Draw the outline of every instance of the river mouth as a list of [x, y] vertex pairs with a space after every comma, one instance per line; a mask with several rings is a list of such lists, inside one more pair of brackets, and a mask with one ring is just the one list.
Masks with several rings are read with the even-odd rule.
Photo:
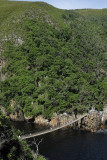
[[[36, 139], [39, 142], [42, 138], [43, 140], [41, 144], [40, 142], [39, 149], [39, 153], [43, 155], [47, 160], [107, 160], [107, 129], [106, 129], [102, 132], [101, 130], [96, 133], [87, 132], [85, 131], [73, 130], [70, 128], [65, 128], [60, 130], [35, 138], [28, 139], [27, 142], [29, 145], [34, 151], [35, 152], [36, 151], [36, 147], [34, 143]], [[24, 129], [24, 133], [31, 133], [36, 131], [37, 132], [43, 130], [43, 126], [39, 126], [34, 124], [35, 123], [17, 122], [12, 122], [16, 128], [21, 130], [22, 132]]]

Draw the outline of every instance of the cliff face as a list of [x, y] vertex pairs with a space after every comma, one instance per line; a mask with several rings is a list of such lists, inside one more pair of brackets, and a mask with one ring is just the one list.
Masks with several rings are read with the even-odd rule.
[[96, 111], [92, 112], [94, 111], [90, 112], [88, 116], [84, 118], [81, 124], [81, 129], [84, 129], [92, 132], [96, 132], [99, 128], [100, 130], [101, 122], [101, 116], [99, 112]]
[[[95, 111], [90, 111], [87, 115], [87, 116], [77, 122], [70, 126], [71, 128], [76, 129], [91, 131], [91, 132], [95, 132], [101, 128], [102, 122], [102, 116], [101, 112]], [[54, 115], [49, 122], [48, 120], [47, 120], [42, 117], [43, 116], [36, 117], [34, 123], [42, 125], [49, 126], [53, 128], [58, 126], [62, 126], [73, 121], [74, 120], [74, 116], [66, 115], [63, 114], [61, 115], [54, 114]], [[77, 115], [77, 119], [83, 116], [81, 115]]]
[[[71, 128], [76, 129], [84, 130], [88, 131], [95, 132], [100, 129], [104, 129], [104, 126], [107, 121], [107, 114], [105, 113], [105, 109], [103, 112], [99, 112], [95, 110], [91, 110], [87, 115], [87, 116], [70, 126]], [[62, 126], [73, 121], [75, 118], [74, 116], [66, 115], [62, 114], [62, 115], [53, 114], [55, 115], [52, 117], [50, 121], [47, 120], [42, 117], [43, 116], [37, 117], [35, 119], [35, 123], [42, 125], [49, 126], [53, 128], [58, 126]], [[77, 119], [83, 116], [81, 115], [77, 115]]]
[[[46, 119], [41, 115], [42, 116], [30, 117], [23, 117], [25, 116], [21, 113], [17, 113], [15, 114], [10, 114], [10, 116], [11, 120], [16, 121], [29, 121], [29, 122], [31, 121], [37, 124], [42, 125], [47, 127], [51, 127], [53, 128], [58, 126], [62, 126], [73, 121], [75, 119], [75, 115], [70, 115], [63, 113], [65, 114], [56, 114], [55, 112], [50, 120]], [[100, 112], [99, 112], [95, 110], [94, 111], [92, 110], [88, 113], [86, 117], [70, 126], [71, 127], [74, 129], [78, 129], [85, 130], [93, 132], [95, 132], [101, 128], [104, 129], [101, 127], [103, 124], [104, 126], [107, 121], [107, 114], [104, 108], [104, 111]], [[77, 115], [76, 117], [77, 119], [83, 116], [81, 115]]]

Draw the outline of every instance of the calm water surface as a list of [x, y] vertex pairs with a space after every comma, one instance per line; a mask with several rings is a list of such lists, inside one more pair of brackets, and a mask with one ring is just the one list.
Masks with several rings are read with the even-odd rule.
[[[101, 133], [93, 133], [82, 131], [74, 131], [71, 129], [66, 129], [68, 128], [61, 130], [39, 137], [34, 138], [39, 141], [42, 137], [43, 139], [43, 140], [39, 147], [40, 149], [40, 154], [41, 154], [48, 160], [107, 160], [107, 133], [106, 129], [105, 132]], [[15, 122], [14, 124], [16, 128], [18, 128], [26, 133], [29, 133], [44, 129], [42, 127], [35, 125], [31, 123], [22, 123], [24, 122], [17, 123]], [[27, 141], [33, 150], [36, 150], [36, 148], [34, 144], [33, 143], [34, 139], [30, 139]]]

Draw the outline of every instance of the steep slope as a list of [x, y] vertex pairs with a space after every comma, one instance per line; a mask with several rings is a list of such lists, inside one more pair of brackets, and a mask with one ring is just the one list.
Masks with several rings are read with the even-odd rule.
[[26, 116], [35, 116], [41, 114], [48, 118], [50, 118], [54, 112], [73, 112], [73, 111], [82, 113], [88, 111], [92, 106], [101, 111], [105, 103], [106, 93], [106, 61], [105, 61], [107, 50], [107, 46], [106, 42], [107, 38], [107, 23], [106, 19], [107, 15], [107, 10], [77, 10], [73, 11], [61, 10], [42, 2], [31, 3], [27, 2], [15, 2], [1, 1], [2, 11], [0, 14], [1, 20], [0, 39], [1, 43], [1, 83], [0, 81], [1, 90], [0, 101], [2, 106], [5, 107], [8, 114], [12, 113], [17, 114], [20, 110]]

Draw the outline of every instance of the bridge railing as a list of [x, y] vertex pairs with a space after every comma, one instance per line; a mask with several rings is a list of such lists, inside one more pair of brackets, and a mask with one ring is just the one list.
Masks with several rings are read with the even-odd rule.
[[51, 128], [44, 130], [34, 133], [26, 134], [21, 136], [22, 140], [23, 139], [31, 138], [35, 136], [39, 136], [44, 134], [52, 132], [62, 128], [66, 127], [75, 123], [83, 118], [89, 114], [86, 114], [81, 117], [77, 119], [70, 121], [72, 122], [67, 122], [63, 125], [62, 126], [60, 125], [56, 127], [52, 128]]

